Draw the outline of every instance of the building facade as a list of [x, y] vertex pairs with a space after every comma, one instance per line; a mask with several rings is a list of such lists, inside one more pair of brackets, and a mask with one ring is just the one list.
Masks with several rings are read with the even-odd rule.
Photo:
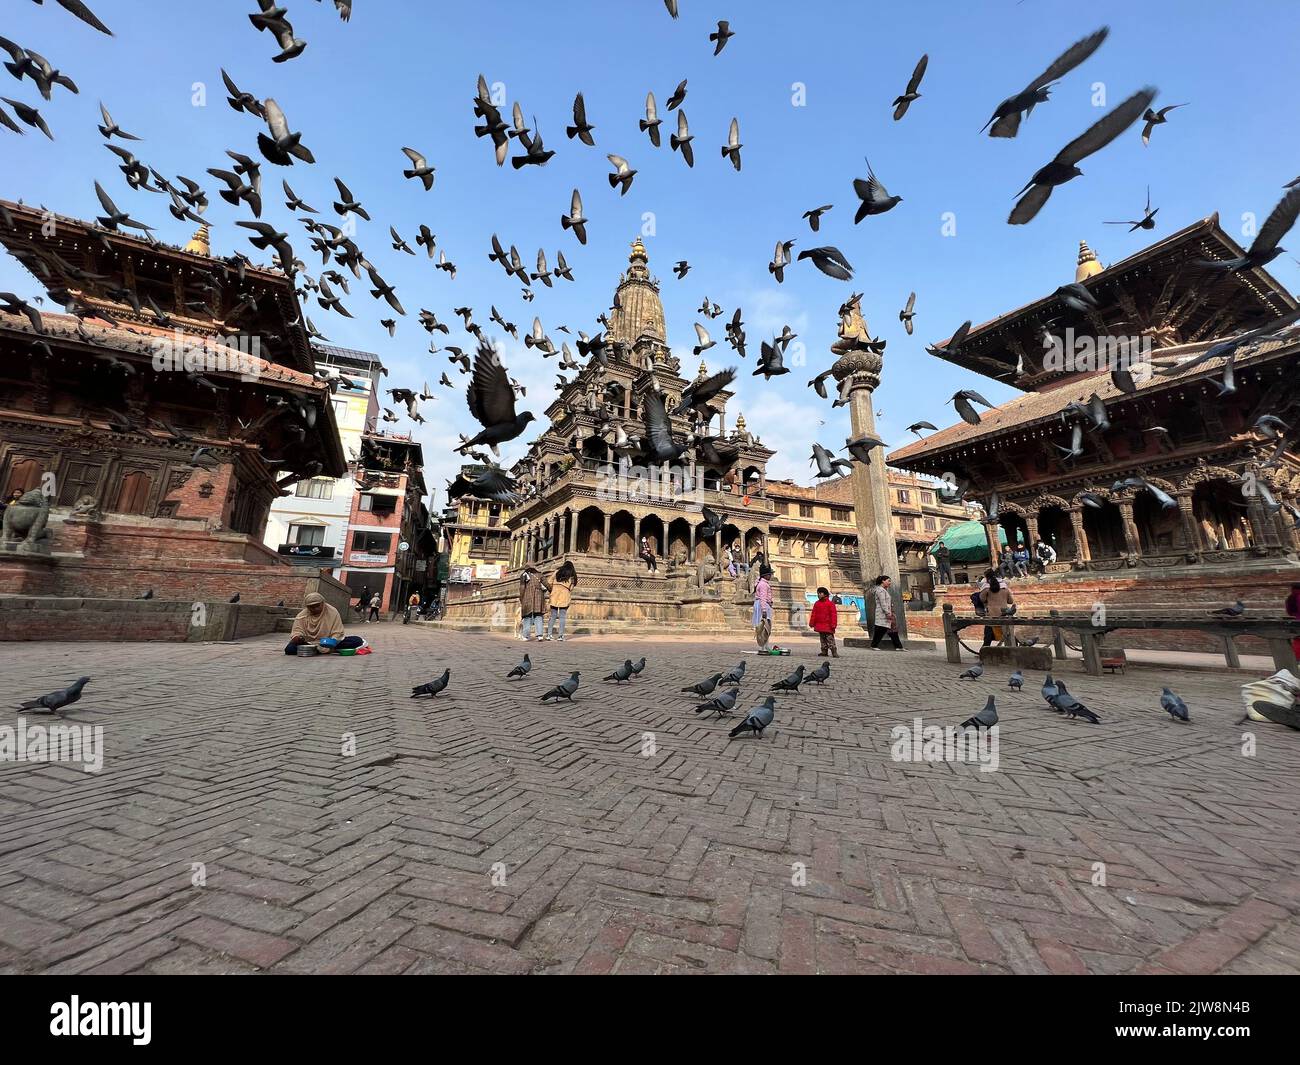
[[375, 427], [380, 407], [378, 393], [382, 367], [376, 355], [317, 343], [313, 348], [317, 373], [326, 374], [334, 390], [331, 400], [342, 449], [349, 463], [342, 478], [316, 477], [297, 482], [290, 495], [278, 498], [271, 506], [263, 542], [293, 563], [310, 567], [329, 567], [333, 576], [341, 579], [355, 502], [357, 465], [362, 451], [361, 443], [364, 433]]
[[31, 510], [42, 510], [40, 535], [6, 540], [0, 556], [0, 592], [134, 599], [151, 588], [155, 598], [200, 601], [241, 595], [242, 602], [271, 604], [296, 596], [317, 573], [298, 573], [261, 541], [269, 509], [284, 487], [314, 475], [339, 476], [345, 469], [327, 383], [315, 379], [312, 354], [291, 280], [279, 271], [255, 266], [242, 257], [214, 258], [205, 225], [183, 250], [14, 203], [2, 204], [0, 241], [69, 314], [0, 314], [0, 491], [27, 493]]
[[[1057, 553], [1046, 579], [1024, 584], [1022, 614], [1028, 609], [1114, 604], [1116, 608], [1186, 610], [1245, 598], [1277, 616], [1288, 585], [1299, 575], [1297, 528], [1285, 508], [1300, 503], [1300, 463], [1287, 437], [1271, 438], [1255, 426], [1261, 414], [1274, 414], [1291, 426], [1300, 412], [1300, 335], [1288, 329], [1232, 352], [1209, 350], [1225, 338], [1267, 325], [1297, 307], [1296, 300], [1262, 268], [1222, 275], [1197, 268], [1192, 260], [1221, 259], [1243, 254], [1211, 216], [1105, 269], [1083, 245], [1076, 275], [1097, 301], [1086, 313], [1071, 309], [1055, 293], [974, 329], [950, 360], [991, 377], [1010, 378], [1026, 394], [981, 415], [980, 425], [959, 423], [891, 454], [890, 461], [915, 472], [960, 477], [973, 495], [997, 506], [997, 521], [986, 526], [991, 549], [999, 526], [1009, 545], [1048, 542]], [[1085, 413], [1090, 403], [1105, 410], [1100, 423]]]

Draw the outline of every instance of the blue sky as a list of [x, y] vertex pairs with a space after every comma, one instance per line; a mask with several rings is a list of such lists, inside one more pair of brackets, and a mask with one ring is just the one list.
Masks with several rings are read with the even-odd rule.
[[[332, 342], [378, 352], [392, 371], [384, 386], [434, 383], [449, 363], [429, 354], [415, 315], [424, 306], [454, 324], [453, 306], [470, 305], [485, 328], [491, 303], [525, 332], [536, 314], [554, 338], [557, 324], [592, 332], [649, 212], [655, 227], [645, 240], [662, 289], [671, 341], [692, 376], [695, 311], [703, 298], [746, 310], [751, 358], [735, 360], [717, 319], [710, 366], [737, 364], [744, 376], [730, 410], [779, 452], [770, 472], [807, 480], [811, 440], [842, 447], [848, 420], [804, 386], [829, 361], [840, 302], [859, 290], [871, 330], [890, 341], [877, 403], [883, 437], [897, 447], [910, 421], [954, 422], [947, 396], [973, 386], [998, 403], [1012, 391], [925, 355], [924, 344], [947, 336], [965, 318], [980, 322], [1071, 282], [1080, 238], [1107, 264], [1214, 211], [1238, 237], [1244, 212], [1265, 216], [1300, 169], [1300, 154], [1279, 144], [1294, 133], [1300, 65], [1280, 61], [1296, 47], [1300, 13], [1284, 2], [945, 2], [866, 7], [862, 3], [684, 0], [675, 22], [659, 0], [447, 4], [406, 0], [356, 0], [352, 22], [343, 24], [328, 1], [288, 0], [289, 18], [310, 47], [296, 60], [274, 65], [275, 43], [247, 21], [254, 1], [93, 0], [91, 7], [117, 34], [105, 38], [54, 5], [12, 2], [0, 33], [43, 54], [79, 84], [79, 97], [57, 88], [51, 102], [0, 72], [0, 93], [40, 106], [57, 140], [0, 132], [0, 194], [85, 218], [98, 212], [93, 180], [170, 242], [184, 243], [194, 226], [171, 219], [163, 196], [130, 192], [95, 127], [101, 98], [122, 127], [144, 139], [132, 148], [151, 167], [200, 180], [209, 191], [215, 251], [256, 253], [233, 221], [251, 216], [220, 201], [206, 167], [228, 167], [225, 147], [255, 155], [260, 122], [227, 107], [218, 68], [259, 98], [274, 96], [316, 157], [316, 166], [263, 167], [265, 219], [288, 231], [298, 253], [316, 271], [320, 264], [278, 193], [282, 176], [329, 222], [337, 174], [373, 214], [356, 238], [408, 309], [393, 339], [377, 323], [390, 314], [359, 282], [345, 300], [353, 321], [311, 305], [308, 313]], [[1143, 148], [1137, 126], [1083, 165], [1085, 176], [1059, 189], [1034, 222], [1018, 228], [1004, 222], [1016, 192], [1040, 166], [1103, 113], [1092, 102], [1099, 81], [1111, 107], [1146, 83], [1160, 88], [1157, 105], [1187, 101]], [[471, 102], [479, 72], [520, 102], [556, 155], [545, 168], [496, 168], [488, 141], [474, 138]], [[1107, 24], [1111, 38], [1006, 141], [976, 135], [996, 104], [1025, 85], [1071, 42]], [[457, 390], [423, 406], [428, 425], [417, 428], [433, 486], [452, 473], [456, 433], [473, 431], [457, 373]], [[539, 248], [564, 251], [578, 281], [541, 289], [531, 304], [486, 256], [494, 230], [531, 265]], [[849, 285], [798, 264], [778, 286], [765, 269], [776, 240], [794, 238], [799, 249], [836, 244], [857, 268]], [[807, 365], [769, 383], [750, 377], [759, 341], [788, 322], [806, 345]], [[524, 406], [540, 414], [553, 397], [554, 364], [507, 341], [507, 366], [529, 389]], [[683, 77], [697, 156], [693, 171], [668, 149], [666, 98]], [[852, 178], [866, 175], [865, 155], [901, 205], [854, 227]], [[423, 221], [460, 269], [454, 282], [428, 260], [390, 250], [389, 224], [410, 242]], [[895, 124], [890, 107], [923, 51], [931, 56], [922, 98]], [[406, 144], [423, 151], [438, 171], [432, 192], [401, 178]], [[558, 226], [576, 184], [591, 220], [586, 248]], [[565, 139], [574, 92], [583, 91], [598, 147]], [[622, 154], [640, 171], [626, 198], [608, 188], [606, 152]], [[636, 125], [651, 89], [665, 118], [663, 147], [655, 150]], [[740, 118], [745, 168], [737, 175], [719, 153], [732, 115]], [[1148, 183], [1159, 214], [1154, 235], [1101, 222], [1140, 216]], [[35, 295], [37, 284], [8, 257], [0, 258], [0, 289]], [[736, 35], [717, 59], [706, 38], [718, 18], [729, 18]], [[906, 337], [896, 315], [912, 289], [918, 293], [915, 337]], [[1300, 271], [1289, 255], [1274, 262], [1274, 275], [1295, 291]], [[835, 205], [815, 235], [799, 215], [825, 202]], [[669, 270], [682, 257], [694, 268], [680, 283]], [[195, 82], [207, 86], [206, 106], [193, 105]], [[806, 105], [793, 106], [795, 83], [806, 86]], [[941, 234], [949, 212], [957, 235]]]

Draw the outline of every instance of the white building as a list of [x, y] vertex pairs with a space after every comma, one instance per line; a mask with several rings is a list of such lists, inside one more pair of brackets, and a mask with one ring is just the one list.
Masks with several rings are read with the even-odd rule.
[[349, 474], [342, 479], [319, 478], [298, 482], [292, 495], [275, 500], [270, 509], [264, 542], [291, 560], [318, 568], [333, 566], [332, 575], [339, 579], [346, 557], [350, 519], [355, 488], [356, 460], [361, 451], [361, 433], [374, 426], [379, 413], [379, 381], [382, 368], [377, 355], [318, 343], [314, 348], [317, 369], [339, 379], [332, 401], [344, 455], [349, 459]]

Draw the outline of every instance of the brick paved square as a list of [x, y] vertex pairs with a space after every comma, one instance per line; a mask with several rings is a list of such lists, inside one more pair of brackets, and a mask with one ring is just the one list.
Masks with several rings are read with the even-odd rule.
[[[302, 660], [281, 655], [282, 636], [217, 645], [28, 643], [8, 646], [3, 691], [7, 707], [85, 674], [93, 678], [68, 721], [104, 726], [104, 768], [96, 774], [68, 764], [0, 762], [0, 972], [39, 972], [847, 972], [1074, 973], [1300, 972], [1300, 835], [1294, 810], [1300, 736], [1274, 725], [1241, 725], [1240, 676], [1136, 667], [1124, 676], [1089, 677], [1067, 664], [1071, 691], [1102, 714], [1102, 726], [1063, 719], [1045, 707], [1036, 675], [1017, 696], [993, 670], [972, 684], [935, 654], [844, 651], [826, 687], [778, 697], [775, 723], [764, 738], [727, 739], [728, 722], [697, 718], [681, 687], [740, 661], [741, 640], [583, 638], [545, 645], [387, 624], [372, 633], [376, 655]], [[897, 762], [891, 756], [891, 729], [914, 721], [951, 726], [975, 712], [993, 692], [1001, 715], [997, 772], [949, 762]], [[752, 705], [797, 664], [816, 665], [814, 642], [800, 639], [791, 658], [748, 660], [741, 707]], [[543, 705], [537, 697], [577, 668], [583, 679], [573, 704]], [[1189, 702], [1192, 723], [1172, 722], [1157, 704], [1166, 681]], [[449, 691], [433, 700], [408, 699], [409, 689], [452, 668]], [[631, 655], [649, 664], [630, 686], [600, 680]], [[535, 668], [522, 682], [503, 679], [527, 649]], [[1255, 755], [1242, 755], [1244, 734], [1255, 735]]]

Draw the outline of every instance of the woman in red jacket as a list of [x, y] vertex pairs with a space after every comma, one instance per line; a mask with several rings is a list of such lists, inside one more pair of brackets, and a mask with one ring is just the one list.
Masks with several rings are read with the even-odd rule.
[[838, 657], [835, 636], [837, 625], [837, 608], [830, 600], [830, 594], [827, 588], [820, 586], [817, 590], [818, 600], [813, 606], [810, 617], [810, 627], [820, 635], [820, 656]]

